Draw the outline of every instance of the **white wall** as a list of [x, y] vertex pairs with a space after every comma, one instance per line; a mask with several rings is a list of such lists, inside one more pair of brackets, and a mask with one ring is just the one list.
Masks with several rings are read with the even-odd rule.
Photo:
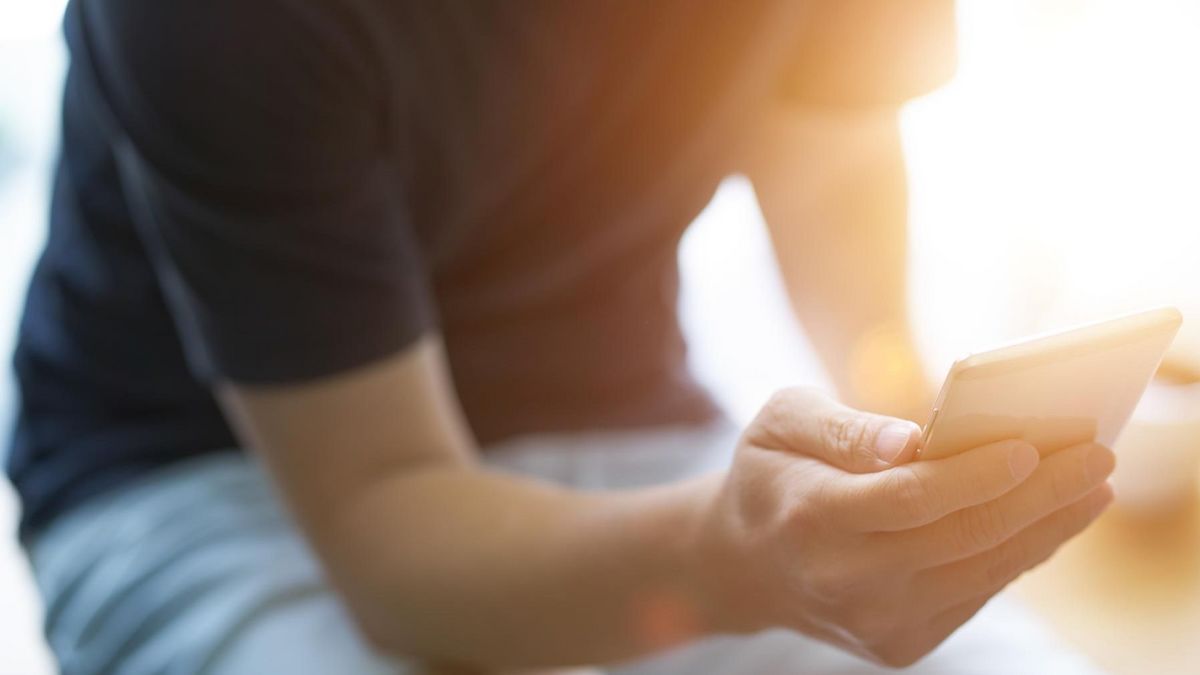
[[[58, 91], [65, 60], [55, 27], [63, 4], [58, 0], [0, 0], [0, 353], [4, 369], [0, 375], [0, 429], [7, 430], [12, 410], [11, 384], [7, 363], [27, 272], [43, 234], [48, 177], [56, 139]], [[39, 675], [52, 672], [51, 661], [41, 640], [37, 617], [40, 609], [23, 556], [18, 552], [13, 534], [17, 506], [7, 481], [0, 480], [0, 675]]]

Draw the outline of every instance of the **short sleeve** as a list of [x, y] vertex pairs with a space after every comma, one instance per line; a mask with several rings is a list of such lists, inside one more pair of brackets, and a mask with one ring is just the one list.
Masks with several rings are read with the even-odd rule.
[[957, 65], [956, 19], [953, 0], [816, 0], [809, 5], [792, 66], [788, 69], [783, 87], [783, 98], [804, 103], [835, 106], [870, 106], [898, 104], [931, 91], [951, 78]]
[[198, 377], [253, 383], [277, 383], [315, 378], [362, 365], [402, 349], [434, 325], [434, 310], [420, 246], [409, 218], [385, 124], [389, 116], [380, 73], [346, 16], [324, 10], [326, 3], [225, 0], [99, 0], [79, 5], [83, 14], [75, 18], [99, 87], [95, 93], [112, 120], [115, 151], [134, 220], [182, 338], [189, 361]]

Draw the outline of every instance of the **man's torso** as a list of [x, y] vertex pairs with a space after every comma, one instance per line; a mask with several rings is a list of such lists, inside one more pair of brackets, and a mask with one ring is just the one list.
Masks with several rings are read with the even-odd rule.
[[[306, 49], [285, 26], [301, 21], [331, 34], [309, 58], [352, 58], [378, 96], [351, 104], [376, 106], [387, 149], [371, 160], [389, 163], [396, 199], [404, 201], [460, 400], [475, 434], [484, 443], [527, 432], [697, 422], [710, 418], [714, 407], [687, 374], [685, 345], [675, 316], [678, 238], [731, 167], [739, 135], [778, 77], [787, 32], [763, 29], [789, 12], [735, 3], [718, 3], [701, 10], [683, 1], [666, 3], [548, 3], [537, 10], [508, 4], [345, 2], [314, 8], [298, 2], [279, 3], [277, 23], [235, 10], [220, 16], [227, 2], [178, 10], [234, 23], [231, 36], [258, 34], [258, 49]], [[37, 524], [95, 492], [180, 458], [235, 445], [206, 381], [190, 370], [179, 332], [189, 330], [165, 301], [153, 249], [138, 232], [138, 188], [121, 169], [114, 150], [123, 135], [146, 131], [121, 111], [105, 125], [107, 98], [128, 84], [113, 80], [121, 65], [104, 44], [111, 23], [136, 20], [136, 3], [76, 3], [68, 10], [68, 37], [74, 59], [64, 98], [64, 137], [48, 244], [32, 283], [16, 359], [23, 400], [10, 472], [25, 501], [27, 524]], [[233, 118], [230, 134], [239, 134], [231, 101], [199, 99], [188, 105], [214, 109], [214, 126]], [[245, 276], [246, 293], [254, 293], [254, 274], [234, 269], [227, 274]], [[346, 321], [347, 340], [372, 327]], [[385, 227], [388, 223], [345, 223], [344, 227]], [[303, 78], [301, 69], [279, 77]]]

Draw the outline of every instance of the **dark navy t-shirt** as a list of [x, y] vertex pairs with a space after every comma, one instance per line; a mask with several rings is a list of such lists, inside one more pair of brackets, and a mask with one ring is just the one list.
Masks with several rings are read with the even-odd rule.
[[180, 459], [238, 446], [210, 390], [216, 380], [261, 384], [310, 380], [383, 359], [432, 331], [444, 338], [455, 387], [475, 436], [484, 444], [520, 433], [699, 422], [714, 415], [712, 402], [687, 374], [685, 346], [676, 317], [678, 238], [734, 164], [736, 149], [767, 105], [846, 107], [894, 105], [939, 83], [952, 68], [952, 9], [949, 0], [492, 2], [371, 0], [73, 0], [65, 28], [72, 59], [63, 99], [62, 139], [48, 239], [30, 286], [15, 359], [22, 401], [8, 471], [23, 501], [27, 535], [84, 499]]

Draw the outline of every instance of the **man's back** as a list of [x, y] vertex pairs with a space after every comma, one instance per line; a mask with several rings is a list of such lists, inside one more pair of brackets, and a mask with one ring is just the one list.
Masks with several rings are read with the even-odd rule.
[[[537, 11], [469, 3], [411, 7], [384, 2], [280, 3], [270, 9], [233, 1], [192, 6], [132, 2], [72, 3], [66, 24], [73, 62], [65, 94], [63, 143], [48, 244], [32, 284], [16, 358], [23, 403], [9, 470], [25, 502], [25, 527], [35, 527], [84, 498], [177, 459], [236, 446], [209, 389], [214, 376], [263, 383], [308, 379], [378, 359], [416, 333], [437, 327], [445, 341], [459, 397], [476, 436], [485, 443], [523, 432], [697, 422], [715, 411], [685, 370], [685, 346], [675, 318], [677, 239], [730, 167], [737, 132], [775, 85], [791, 43], [783, 9], [737, 5], [700, 10], [687, 3], [601, 3]], [[235, 240], [246, 257], [223, 254]]]

